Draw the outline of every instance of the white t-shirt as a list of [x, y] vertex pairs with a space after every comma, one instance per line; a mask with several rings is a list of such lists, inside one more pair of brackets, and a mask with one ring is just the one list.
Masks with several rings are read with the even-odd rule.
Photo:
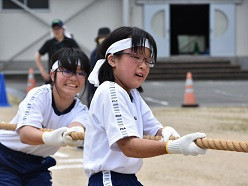
[[58, 129], [56, 128], [66, 127], [73, 122], [79, 122], [85, 125], [89, 121], [88, 108], [81, 103], [79, 99], [75, 98], [74, 103], [67, 109], [62, 113], [57, 110], [52, 97], [52, 92], [51, 85], [42, 85], [42, 86], [32, 89], [28, 94], [24, 100], [20, 103], [18, 112], [15, 116], [10, 123], [17, 124], [17, 128], [16, 131], [0, 130], [0, 143], [13, 150], [19, 151], [30, 154], [45, 157], [53, 154], [60, 148], [56, 146], [46, 145], [30, 145], [22, 143], [19, 136], [18, 131], [21, 127], [27, 125], [39, 128]]
[[139, 93], [136, 89], [131, 90], [131, 96], [120, 86], [114, 82], [106, 81], [100, 85], [96, 91], [91, 103], [89, 114], [90, 114], [91, 124], [86, 126], [86, 134], [84, 144], [84, 168], [87, 175], [89, 177], [93, 174], [102, 171], [113, 171], [126, 174], [134, 174], [140, 169], [143, 163], [142, 159], [126, 157], [119, 148], [116, 142], [121, 139], [126, 137], [133, 136], [143, 139], [143, 135], [155, 135], [159, 129], [163, 127], [154, 116], [148, 106], [141, 97]]

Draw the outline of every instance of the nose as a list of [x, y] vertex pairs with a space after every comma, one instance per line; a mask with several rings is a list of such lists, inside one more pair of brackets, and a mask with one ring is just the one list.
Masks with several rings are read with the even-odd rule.
[[70, 79], [77, 80], [77, 77], [75, 73], [73, 73], [70, 78]]
[[139, 67], [140, 69], [144, 69], [147, 68], [146, 61], [144, 58], [143, 61], [139, 63]]

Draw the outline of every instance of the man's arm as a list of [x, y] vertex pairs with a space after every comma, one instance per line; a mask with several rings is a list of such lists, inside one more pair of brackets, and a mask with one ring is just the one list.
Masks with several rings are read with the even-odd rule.
[[35, 60], [36, 64], [39, 69], [40, 72], [42, 76], [45, 81], [49, 81], [50, 80], [50, 76], [46, 71], [43, 65], [41, 60], [41, 56], [39, 52], [36, 52], [35, 56]]

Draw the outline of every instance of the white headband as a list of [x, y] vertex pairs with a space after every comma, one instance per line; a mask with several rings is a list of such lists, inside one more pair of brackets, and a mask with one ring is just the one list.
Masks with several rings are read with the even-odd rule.
[[[112, 44], [107, 50], [105, 54], [105, 58], [106, 58], [108, 53], [113, 54], [120, 51], [127, 49], [132, 48], [132, 40], [131, 38], [127, 38], [118, 41]], [[105, 59], [99, 59], [96, 63], [95, 67], [93, 69], [88, 78], [88, 81], [96, 87], [100, 86], [99, 85], [99, 80], [98, 78], [99, 70], [105, 61]], [[144, 45], [145, 47], [150, 49], [150, 46], [148, 41], [146, 38]]]
[[[58, 61], [54, 61], [56, 62], [52, 65], [51, 72], [53, 72], [58, 69], [59, 65], [59, 61], [57, 60]], [[81, 66], [81, 64], [80, 60], [78, 60], [78, 64], [76, 65]]]
[[59, 63], [58, 60], [52, 65], [51, 72], [53, 72], [58, 69], [59, 65], [57, 64]]
[[[105, 54], [105, 58], [106, 57], [108, 53], [113, 54], [120, 51], [130, 48], [132, 48], [132, 39], [130, 38], [125, 38], [127, 39], [123, 39], [116, 42], [111, 45], [107, 50]], [[145, 45], [145, 47], [150, 49], [150, 46], [148, 41], [146, 38], [145, 43], [144, 47]]]

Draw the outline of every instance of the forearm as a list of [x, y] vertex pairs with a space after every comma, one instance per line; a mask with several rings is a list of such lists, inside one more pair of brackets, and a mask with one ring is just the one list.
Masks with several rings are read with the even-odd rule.
[[21, 128], [19, 132], [21, 142], [26, 144], [33, 145], [39, 145], [44, 144], [43, 139], [42, 141], [42, 136], [43, 132], [38, 129], [31, 126], [25, 126]]
[[119, 140], [117, 143], [120, 148], [125, 155], [129, 157], [138, 158], [146, 158], [153, 157], [165, 154], [167, 155], [165, 142], [157, 141], [142, 139], [134, 137], [130, 137]]
[[39, 52], [36, 52], [35, 56], [35, 60], [36, 64], [39, 69], [40, 72], [43, 77], [46, 77], [47, 73], [43, 65], [42, 66], [41, 55], [40, 56]]

